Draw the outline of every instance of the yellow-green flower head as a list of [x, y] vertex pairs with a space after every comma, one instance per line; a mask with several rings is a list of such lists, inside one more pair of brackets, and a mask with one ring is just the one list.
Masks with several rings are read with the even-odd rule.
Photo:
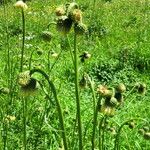
[[63, 6], [58, 6], [60, 7], [57, 7], [55, 11], [57, 17], [58, 16], [63, 16], [65, 14], [65, 10]]
[[87, 33], [88, 30], [86, 25], [82, 23], [75, 23], [74, 26], [74, 30], [77, 35], [84, 35], [82, 34]]
[[25, 72], [20, 73], [18, 77], [18, 84], [23, 87], [24, 87], [29, 84], [31, 76], [30, 78], [30, 72], [29, 71], [25, 71]]
[[14, 5], [14, 7], [19, 8], [25, 10], [29, 7], [25, 4], [27, 3], [25, 3], [21, 0], [17, 1]]
[[121, 84], [118, 84], [116, 88], [117, 92], [122, 93], [126, 91], [126, 87], [123, 83], [119, 83]]
[[37, 80], [31, 77], [29, 83], [25, 86], [21, 86], [21, 91], [24, 96], [30, 96], [35, 94], [35, 93], [38, 89], [38, 84]]
[[104, 85], [99, 85], [97, 91], [101, 96], [105, 97], [110, 98], [114, 96], [114, 92], [113, 89], [109, 89]]
[[74, 9], [73, 11], [69, 13], [69, 17], [71, 17], [71, 19], [75, 22], [82, 22], [82, 14], [81, 10], [77, 9]]
[[107, 116], [114, 116], [115, 112], [115, 109], [112, 107], [108, 107], [110, 106], [103, 105], [101, 108], [100, 112]]

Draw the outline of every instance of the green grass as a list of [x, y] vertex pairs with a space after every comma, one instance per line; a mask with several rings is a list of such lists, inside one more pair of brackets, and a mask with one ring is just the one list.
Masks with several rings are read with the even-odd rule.
[[[126, 124], [123, 128], [119, 140], [121, 150], [148, 150], [150, 146], [149, 140], [145, 140], [137, 131], [144, 126], [150, 127], [150, 104], [149, 100], [150, 96], [150, 79], [149, 75], [150, 69], [150, 18], [149, 14], [150, 8], [150, 2], [147, 0], [113, 0], [107, 3], [105, 0], [95, 1], [95, 7], [93, 7], [94, 1], [89, 0], [85, 1], [78, 0], [79, 7], [83, 13], [83, 21], [88, 27], [88, 33], [81, 36], [77, 36], [77, 52], [79, 67], [79, 82], [86, 72], [94, 83], [94, 89], [96, 97], [96, 104], [99, 97], [97, 90], [99, 84], [106, 85], [109, 87], [114, 87], [120, 83], [126, 84], [126, 92], [122, 94], [125, 98], [128, 95], [136, 83], [145, 83], [147, 86], [146, 94], [142, 95], [135, 90], [128, 96], [121, 107], [117, 108], [113, 117], [107, 117], [108, 122], [103, 129], [104, 133], [104, 147], [101, 149], [106, 149], [110, 150], [114, 148], [114, 143], [115, 135], [110, 132], [109, 128], [114, 127], [117, 131], [123, 122], [133, 118], [141, 118], [145, 120], [135, 120], [136, 128], [130, 129]], [[63, 116], [69, 150], [75, 150], [79, 149], [79, 131], [77, 119], [75, 89], [75, 75], [74, 66], [69, 50], [74, 51], [74, 32], [72, 28], [68, 35], [69, 43], [66, 37], [56, 30], [55, 21], [56, 21], [55, 8], [60, 5], [65, 4], [65, 1], [35, 0], [27, 1], [28, 8], [25, 12], [25, 48], [23, 67], [23, 71], [29, 70], [30, 59], [31, 61], [31, 69], [35, 68], [39, 68], [45, 71], [55, 85]], [[24, 127], [23, 120], [24, 116], [22, 102], [22, 94], [17, 79], [20, 72], [20, 65], [22, 41], [22, 20], [21, 11], [17, 9], [12, 5], [17, 1], [13, 0], [5, 5], [0, 5], [0, 53], [1, 57], [0, 70], [0, 131], [0, 150], [16, 150], [25, 149], [23, 145], [23, 131]], [[39, 90], [32, 96], [27, 97], [26, 125], [26, 150], [54, 150], [63, 149], [63, 145], [62, 132], [60, 127], [59, 116], [56, 103], [51, 90], [45, 79], [39, 74], [36, 73], [32, 76], [44, 86], [39, 86]], [[91, 141], [93, 130], [93, 94], [88, 81], [86, 88], [79, 87], [80, 96], [82, 131], [83, 150], [92, 150]], [[99, 124], [102, 118], [103, 114], [98, 111], [97, 123], [95, 126], [95, 150], [99, 150]], [[82, 63], [79, 56], [86, 51], [91, 54], [91, 58]], [[47, 41], [43, 38], [45, 31], [52, 36]], [[59, 57], [53, 57], [52, 53], [57, 53]], [[15, 121], [9, 116], [16, 116]], [[55, 64], [52, 70], [50, 70], [54, 63]], [[3, 90], [9, 90], [8, 93]], [[40, 50], [41, 54], [37, 54]]]

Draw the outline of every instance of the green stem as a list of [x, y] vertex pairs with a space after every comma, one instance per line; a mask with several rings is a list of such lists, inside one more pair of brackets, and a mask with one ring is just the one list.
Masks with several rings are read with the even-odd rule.
[[99, 150], [102, 150], [102, 134], [100, 133], [102, 133], [101, 129], [102, 131], [102, 126], [104, 119], [104, 115], [100, 121], [99, 126]]
[[75, 66], [75, 94], [76, 98], [77, 112], [78, 127], [78, 131], [79, 145], [79, 150], [82, 150], [83, 146], [82, 145], [82, 130], [81, 115], [80, 104], [79, 89], [79, 83], [78, 85], [79, 81], [78, 66], [78, 57], [77, 52], [78, 54], [77, 45], [77, 36], [75, 32], [74, 37], [74, 60], [75, 64], [74, 62]]
[[31, 75], [36, 72], [39, 73], [44, 76], [46, 80], [47, 80], [52, 91], [56, 102], [58, 114], [61, 128], [62, 132], [62, 135], [64, 147], [65, 150], [68, 150], [67, 140], [66, 137], [66, 133], [64, 124], [63, 115], [60, 103], [58, 99], [56, 89], [52, 81], [50, 80], [48, 75], [43, 71], [39, 69], [33, 69], [30, 71], [30, 75]]
[[100, 96], [96, 106], [94, 113], [93, 122], [93, 129], [91, 143], [92, 141], [92, 150], [94, 150], [95, 144], [95, 132], [97, 124], [97, 119], [99, 107], [100, 105], [101, 98]]
[[21, 61], [20, 68], [20, 72], [22, 72], [23, 68], [23, 61], [24, 51], [25, 37], [25, 18], [24, 11], [22, 8], [22, 26], [23, 32], [22, 39], [22, 43], [21, 56]]
[[27, 111], [27, 99], [26, 98], [22, 98], [23, 106], [23, 144], [24, 150], [27, 150], [27, 144], [26, 131], [26, 125]]

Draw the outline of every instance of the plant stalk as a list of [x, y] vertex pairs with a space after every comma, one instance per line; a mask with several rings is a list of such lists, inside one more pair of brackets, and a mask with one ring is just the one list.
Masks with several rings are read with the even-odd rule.
[[23, 60], [24, 52], [25, 38], [25, 18], [24, 11], [22, 8], [22, 26], [23, 32], [22, 39], [22, 43], [21, 56], [20, 68], [20, 72], [24, 71], [23, 70]]
[[78, 126], [78, 130], [79, 146], [79, 150], [82, 150], [83, 147], [82, 143], [83, 145], [82, 140], [82, 130], [81, 115], [80, 104], [79, 89], [79, 81], [78, 66], [78, 57], [77, 53], [78, 55], [77, 44], [77, 36], [75, 32], [74, 35], [74, 56], [75, 72], [75, 88], [76, 104], [77, 114]]
[[65, 128], [64, 123], [63, 115], [60, 103], [58, 99], [56, 89], [53, 83], [49, 78], [49, 77], [45, 72], [40, 69], [33, 69], [30, 71], [30, 75], [31, 75], [36, 72], [39, 73], [44, 76], [46, 80], [47, 80], [52, 91], [56, 102], [57, 108], [59, 119], [61, 129], [62, 133], [63, 142], [64, 148], [66, 150], [68, 150], [68, 146], [67, 141]]

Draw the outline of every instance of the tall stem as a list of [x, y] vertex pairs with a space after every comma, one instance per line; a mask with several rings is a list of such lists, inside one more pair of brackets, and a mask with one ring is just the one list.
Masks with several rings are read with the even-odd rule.
[[63, 115], [60, 103], [58, 99], [56, 89], [52, 81], [50, 80], [48, 75], [43, 71], [39, 69], [33, 69], [30, 71], [30, 75], [31, 75], [36, 72], [39, 73], [45, 77], [45, 78], [48, 82], [51, 89], [53, 93], [54, 98], [56, 102], [57, 108], [59, 119], [60, 124], [61, 128], [63, 141], [64, 147], [65, 150], [68, 150], [68, 146], [66, 137], [66, 133], [64, 124]]
[[23, 68], [23, 61], [24, 51], [25, 37], [25, 18], [24, 11], [22, 8], [22, 26], [23, 32], [22, 39], [22, 43], [21, 56], [21, 61], [20, 68], [20, 72], [22, 72]]
[[75, 32], [74, 37], [74, 54], [75, 70], [75, 91], [77, 110], [77, 114], [78, 126], [78, 130], [79, 146], [79, 150], [82, 150], [82, 129], [81, 116], [80, 103], [79, 90], [79, 86], [78, 82], [79, 84], [78, 80], [79, 81], [78, 66], [78, 57], [77, 52], [78, 54], [77, 47], [77, 36]]
[[26, 124], [27, 110], [27, 99], [26, 98], [22, 98], [23, 108], [23, 144], [24, 150], [27, 150], [27, 145], [26, 132]]

